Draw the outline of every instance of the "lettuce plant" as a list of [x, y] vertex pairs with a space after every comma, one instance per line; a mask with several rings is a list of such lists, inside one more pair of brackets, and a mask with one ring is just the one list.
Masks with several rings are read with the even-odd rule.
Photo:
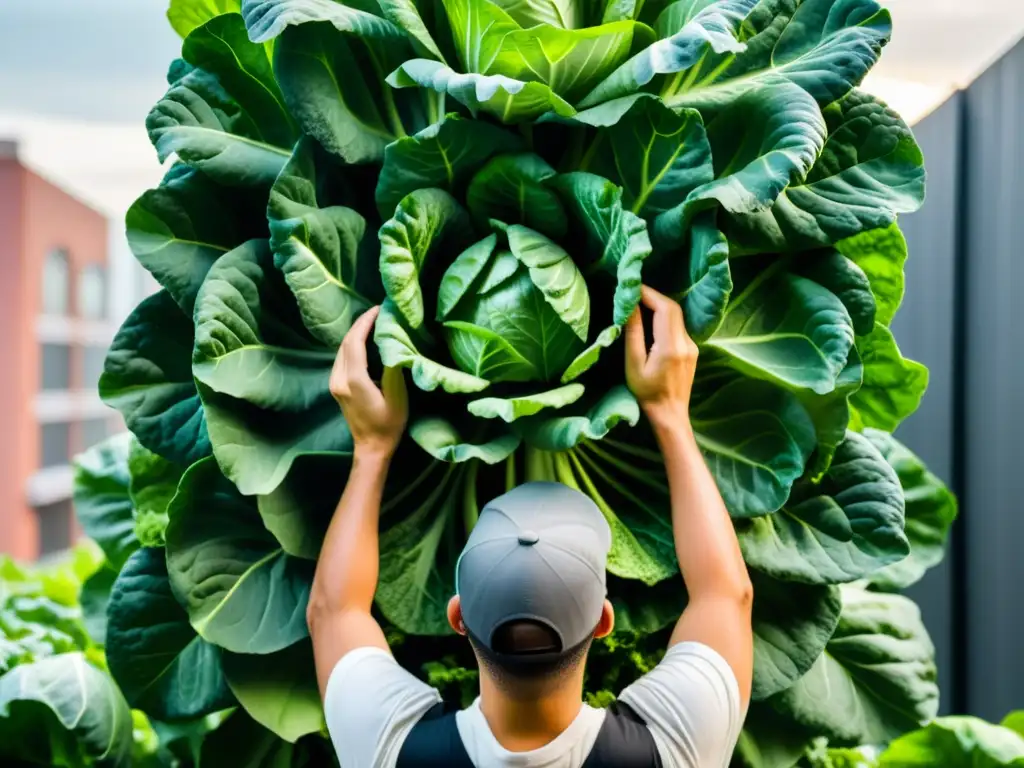
[[[891, 737], [934, 715], [936, 694], [930, 644], [911, 602], [849, 585], [904, 586], [935, 562], [953, 507], [945, 496], [920, 527], [911, 528], [889, 433], [919, 405], [928, 371], [902, 356], [888, 327], [902, 299], [906, 246], [895, 219], [923, 202], [924, 162], [909, 128], [886, 104], [857, 88], [890, 37], [890, 15], [874, 0], [441, 0], [174, 0], [170, 18], [186, 39], [146, 127], [162, 162], [173, 159], [162, 185], [143, 194], [126, 216], [131, 250], [162, 286], [127, 318], [112, 347], [99, 388], [138, 439], [131, 484], [140, 549], [125, 561], [111, 595], [109, 644], [126, 662], [115, 674], [128, 694], [166, 720], [198, 716], [234, 701], [289, 742], [320, 728], [303, 615], [316, 555], [347, 473], [352, 440], [326, 385], [336, 348], [357, 315], [383, 302], [374, 337], [380, 364], [408, 369], [412, 418], [384, 499], [377, 609], [412, 658], [447, 665], [445, 603], [453, 590], [454, 562], [483, 502], [525, 479], [555, 479], [590, 494], [611, 524], [610, 589], [622, 631], [656, 638], [684, 605], [672, 543], [667, 482], [655, 444], [623, 379], [621, 331], [645, 282], [678, 300], [701, 351], [691, 415], [697, 439], [733, 517], [755, 582], [756, 696], [766, 714], [844, 744]], [[861, 654], [879, 655], [879, 679], [852, 676]], [[844, 690], [843, 704], [818, 700], [822, 685]], [[434, 666], [437, 679], [467, 679]]]

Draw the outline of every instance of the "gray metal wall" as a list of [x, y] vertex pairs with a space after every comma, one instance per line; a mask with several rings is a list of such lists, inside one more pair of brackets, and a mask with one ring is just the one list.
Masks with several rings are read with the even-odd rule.
[[[957, 95], [915, 127], [915, 135], [924, 152], [928, 174], [927, 200], [920, 212], [901, 218], [900, 225], [908, 240], [909, 256], [906, 266], [906, 293], [904, 302], [893, 323], [893, 331], [904, 354], [929, 366], [930, 384], [920, 409], [902, 425], [897, 435], [923, 459], [937, 476], [954, 486], [954, 359], [956, 284], [960, 130], [962, 95]], [[956, 710], [958, 680], [954, 662], [953, 553], [929, 574], [907, 594], [918, 602], [935, 643], [944, 714]]]
[[937, 646], [944, 711], [965, 712], [994, 720], [1024, 706], [1024, 446], [1024, 47], [1022, 43], [965, 90], [915, 127], [929, 170], [928, 198], [921, 212], [900, 220], [910, 245], [905, 303], [893, 326], [904, 353], [931, 367], [931, 386], [920, 411], [901, 428], [900, 437], [958, 492], [962, 516], [954, 530], [949, 558], [911, 591], [919, 602]]
[[964, 152], [964, 287], [965, 294], [963, 350], [964, 402], [963, 528], [966, 575], [967, 702], [972, 712], [991, 718], [1001, 717], [1012, 708], [1024, 705], [1024, 465], [1024, 252], [1024, 45], [1020, 45], [978, 79], [965, 93]]

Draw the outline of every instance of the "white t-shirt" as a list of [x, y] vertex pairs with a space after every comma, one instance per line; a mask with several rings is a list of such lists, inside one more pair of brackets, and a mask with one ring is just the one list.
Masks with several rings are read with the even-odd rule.
[[[671, 647], [656, 668], [621, 692], [619, 697], [645, 721], [655, 740], [664, 768], [724, 768], [732, 755], [743, 720], [736, 677], [719, 653], [700, 643], [681, 643]], [[388, 652], [378, 648], [354, 649], [339, 661], [329, 680], [325, 700], [326, 722], [342, 768], [394, 768], [406, 736], [425, 713], [441, 700], [438, 692], [402, 668]], [[605, 711], [583, 704], [579, 714], [566, 730], [546, 746], [526, 752], [510, 752], [500, 745], [491, 732], [477, 701], [455, 716], [459, 734], [473, 764], [478, 768], [580, 768], [591, 750], [604, 721]]]

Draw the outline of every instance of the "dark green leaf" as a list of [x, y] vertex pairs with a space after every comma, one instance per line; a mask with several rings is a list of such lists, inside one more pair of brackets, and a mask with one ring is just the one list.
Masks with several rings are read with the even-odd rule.
[[846, 366], [854, 341], [853, 323], [845, 306], [833, 293], [815, 282], [783, 270], [784, 262], [780, 261], [764, 270], [730, 302], [721, 324], [705, 345], [728, 355], [730, 365], [750, 376], [764, 379], [795, 390], [810, 390], [821, 396], [836, 389], [838, 377]]
[[698, 376], [690, 415], [698, 443], [732, 516], [738, 518], [764, 515], [779, 509], [788, 497], [792, 483], [801, 476], [815, 443], [814, 426], [806, 412], [794, 396], [768, 383], [739, 377], [722, 370], [706, 366]]
[[282, 480], [295, 455], [305, 452], [349, 450], [351, 439], [340, 412], [329, 391], [328, 381], [336, 352], [315, 342], [303, 328], [296, 305], [281, 275], [272, 265], [272, 254], [264, 241], [253, 241], [221, 258], [210, 272], [196, 301], [196, 341], [192, 369], [200, 387], [215, 454], [226, 473], [244, 493], [268, 493]]
[[943, 482], [928, 470], [917, 456], [888, 433], [866, 428], [863, 435], [879, 450], [895, 471], [899, 479], [906, 504], [906, 535], [910, 542], [910, 553], [908, 557], [871, 575], [870, 582], [874, 587], [888, 591], [901, 590], [917, 582], [927, 570], [941, 562], [944, 556], [947, 537], [958, 512], [957, 500]]
[[[275, 45], [274, 70], [285, 103], [303, 132], [317, 140], [325, 149], [350, 163], [380, 162], [387, 145], [406, 135], [404, 111], [410, 124], [421, 125], [408, 110], [416, 107], [415, 94], [394, 93], [385, 81], [387, 74], [412, 54], [412, 50], [399, 29], [385, 20], [329, 0], [317, 0], [318, 7], [330, 8], [335, 23], [307, 23], [287, 28]], [[277, 2], [275, 7], [291, 7], [294, 2]]]
[[161, 721], [177, 721], [195, 718], [229, 707], [234, 703], [221, 669], [220, 650], [196, 634], [185, 611], [172, 595], [164, 549], [144, 548], [134, 554], [119, 574], [111, 592], [108, 608], [107, 657], [110, 670], [131, 706]]
[[249, 239], [263, 234], [267, 228], [264, 216], [265, 198], [242, 190], [229, 190], [185, 164], [175, 164], [158, 187], [147, 191], [132, 205], [126, 216], [127, 237], [130, 248], [137, 259], [170, 294], [188, 315], [192, 313], [196, 294], [212, 263], [222, 255]]
[[248, 41], [242, 17], [236, 13], [217, 17], [191, 32], [184, 44], [182, 54], [184, 61], [171, 71], [177, 75], [167, 93], [147, 117], [147, 130], [162, 162], [174, 153], [182, 161], [202, 171], [218, 182], [231, 186], [269, 186], [286, 163], [297, 135], [277, 84], [264, 47]]
[[387, 147], [376, 191], [376, 202], [384, 220], [392, 216], [398, 203], [411, 191], [428, 187], [437, 187], [459, 195], [471, 176], [494, 154], [517, 151], [522, 147], [519, 137], [495, 126], [479, 121], [462, 119], [455, 115], [447, 115], [441, 122], [424, 129], [415, 135], [400, 139]]
[[188, 613], [191, 624], [202, 638], [229, 651], [244, 653], [271, 653], [289, 646], [308, 635], [305, 612], [313, 573], [313, 563], [287, 555], [262, 523], [254, 500], [240, 495], [211, 459], [205, 459], [187, 470], [169, 510], [170, 520], [167, 530], [167, 564], [172, 591]]
[[830, 468], [820, 483], [803, 481], [795, 485], [789, 499], [778, 513], [737, 523], [740, 544], [747, 564], [777, 578], [811, 584], [845, 583], [866, 577], [883, 567], [904, 559], [911, 550], [904, 532], [904, 500], [896, 473], [866, 437], [850, 432], [838, 449]]
[[77, 518], [86, 534], [98, 543], [114, 569], [119, 569], [139, 545], [134, 532], [133, 508], [129, 493], [129, 481], [128, 458], [131, 436], [124, 432], [93, 447], [75, 459], [74, 500]]
[[850, 585], [841, 588], [843, 608], [838, 626], [824, 653], [805, 676], [771, 701], [774, 706], [801, 725], [827, 737], [837, 745], [880, 744], [918, 727], [935, 717], [938, 705], [934, 650], [915, 603], [901, 596], [866, 592]]
[[855, 91], [844, 99], [826, 108], [824, 112], [829, 134], [820, 155], [803, 181], [789, 185], [769, 211], [727, 218], [723, 226], [729, 238], [743, 249], [753, 251], [794, 250], [828, 246], [843, 238], [891, 225], [898, 214], [916, 211], [923, 204], [925, 173], [922, 154], [908, 125], [881, 101], [866, 93]]
[[511, 224], [522, 224], [552, 238], [560, 238], [566, 231], [565, 210], [556, 194], [543, 183], [555, 176], [555, 172], [538, 154], [501, 154], [488, 162], [471, 180], [466, 195], [468, 208], [478, 223], [485, 224], [493, 218]]
[[[623, 189], [623, 204], [632, 212], [649, 218], [680, 205], [693, 190], [711, 181], [714, 177], [710, 147], [700, 115], [694, 110], [671, 111], [655, 98], [637, 100], [622, 119], [605, 130], [607, 145], [600, 145], [594, 161], [595, 172], [620, 184]], [[595, 141], [600, 142], [604, 137], [599, 133]]]
[[100, 395], [105, 403], [121, 412], [128, 427], [147, 448], [171, 460], [187, 465], [209, 454], [211, 450], [204, 412], [193, 379], [190, 361], [194, 339], [194, 329], [190, 317], [183, 314], [165, 290], [144, 299], [125, 321], [111, 345], [99, 384]]
[[753, 622], [754, 638], [754, 670], [752, 698], [759, 701], [787, 689], [811, 669], [824, 650], [840, 619], [841, 600], [838, 587], [805, 585], [778, 581], [753, 571], [751, 575], [754, 588]]

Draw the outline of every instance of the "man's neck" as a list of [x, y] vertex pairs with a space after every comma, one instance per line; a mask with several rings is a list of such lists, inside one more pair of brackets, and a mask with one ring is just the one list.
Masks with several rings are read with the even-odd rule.
[[490, 677], [481, 671], [480, 679], [481, 687], [480, 708], [494, 737], [503, 748], [513, 752], [525, 752], [540, 748], [551, 742], [569, 727], [578, 715], [582, 707], [582, 668], [577, 680], [575, 675], [565, 680], [563, 685], [544, 689], [539, 686], [536, 695], [511, 696], [496, 685]]

